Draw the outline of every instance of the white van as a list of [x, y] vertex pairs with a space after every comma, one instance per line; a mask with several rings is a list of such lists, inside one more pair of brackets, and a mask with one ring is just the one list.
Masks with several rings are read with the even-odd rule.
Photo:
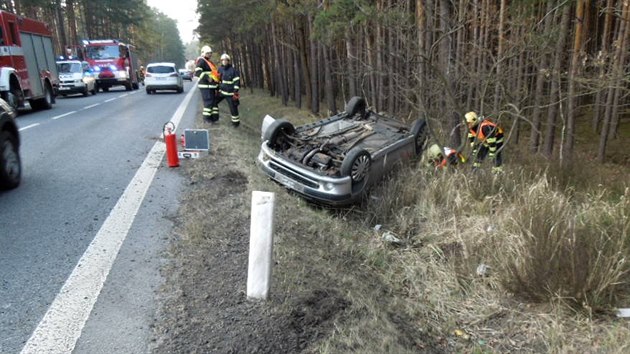
[[76, 60], [64, 60], [62, 61], [57, 61], [57, 65], [59, 76], [59, 93], [63, 96], [80, 93], [87, 97], [90, 92], [95, 95], [97, 91], [96, 80], [87, 62], [83, 62]]

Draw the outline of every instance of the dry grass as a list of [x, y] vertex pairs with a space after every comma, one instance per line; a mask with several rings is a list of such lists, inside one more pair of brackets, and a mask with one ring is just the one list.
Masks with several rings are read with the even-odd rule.
[[[349, 304], [336, 321], [332, 333], [307, 348], [309, 352], [334, 353], [479, 352], [627, 352], [630, 347], [630, 325], [609, 314], [614, 308], [630, 306], [627, 296], [630, 216], [630, 196], [627, 179], [612, 178], [597, 165], [574, 165], [568, 170], [553, 169], [533, 160], [525, 161], [523, 168], [508, 163], [507, 173], [496, 177], [486, 173], [472, 174], [465, 168], [436, 175], [419, 165], [406, 168], [384, 181], [363, 205], [351, 209], [331, 211], [311, 205], [264, 177], [252, 162], [259, 149], [260, 124], [265, 113], [280, 118], [286, 117], [297, 124], [317, 119], [293, 108], [280, 106], [277, 100], [258, 93], [243, 97], [242, 130], [225, 129], [224, 142], [217, 142], [217, 153], [225, 149], [243, 156], [234, 167], [248, 176], [247, 190], [273, 190], [277, 197], [274, 284], [274, 299], [280, 308], [290, 306], [290, 299], [300, 294], [333, 289]], [[403, 245], [393, 246], [382, 241], [381, 236], [387, 229], [403, 240]], [[614, 166], [613, 175], [628, 177], [628, 167]], [[480, 277], [475, 271], [480, 264], [488, 265], [490, 272]], [[207, 178], [211, 172], [199, 170], [199, 177]], [[243, 213], [247, 214], [247, 201], [243, 201]], [[383, 225], [379, 231], [373, 230], [376, 224]]]

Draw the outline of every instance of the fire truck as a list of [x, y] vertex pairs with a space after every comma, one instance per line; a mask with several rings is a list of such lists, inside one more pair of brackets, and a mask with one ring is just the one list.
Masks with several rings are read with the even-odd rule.
[[137, 72], [138, 68], [133, 46], [124, 43], [118, 40], [112, 39], [105, 40], [83, 40], [84, 58], [97, 74], [96, 81], [99, 88], [104, 91], [109, 91], [109, 87], [121, 85], [125, 87], [127, 91], [139, 88]]
[[55, 101], [58, 84], [58, 77], [52, 41], [52, 34], [46, 23], [16, 15], [12, 13], [0, 10], [0, 96], [14, 108], [24, 107], [26, 102], [30, 103], [31, 107], [35, 109], [49, 109]]

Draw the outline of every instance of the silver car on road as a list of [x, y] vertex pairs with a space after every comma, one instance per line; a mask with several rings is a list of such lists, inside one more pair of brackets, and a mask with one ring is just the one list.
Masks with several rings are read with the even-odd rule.
[[426, 147], [428, 132], [425, 120], [420, 119], [415, 121], [409, 126], [395, 119], [377, 113], [367, 109], [366, 101], [360, 97], [353, 97], [347, 104], [344, 112], [311, 124], [296, 127], [287, 120], [265, 117], [262, 129], [262, 143], [257, 162], [262, 171], [274, 180], [312, 201], [335, 206], [342, 206], [357, 202], [364, 196], [367, 190], [385, 174], [401, 164], [409, 162], [420, 156]]

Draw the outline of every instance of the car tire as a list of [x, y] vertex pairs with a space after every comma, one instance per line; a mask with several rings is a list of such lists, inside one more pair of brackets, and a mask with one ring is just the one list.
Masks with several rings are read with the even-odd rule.
[[262, 140], [268, 141], [268, 146], [272, 148], [284, 148], [287, 144], [287, 136], [294, 134], [295, 130], [293, 124], [283, 119], [278, 119], [273, 122], [266, 130]]
[[177, 93], [183, 93], [184, 91], [183, 87], [181, 87], [177, 89]]
[[102, 90], [104, 92], [108, 92], [109, 91], [109, 87], [103, 87]]
[[91, 92], [93, 94], [91, 95], [96, 95], [98, 91], [97, 87], [95, 86], [94, 86]]
[[89, 91], [87, 86], [86, 85], [84, 92], [82, 93], [84, 97], [87, 97], [89, 95]]
[[345, 111], [348, 117], [356, 116], [356, 114], [360, 114], [360, 118], [364, 118], [366, 112], [367, 106], [365, 99], [361, 97], [356, 96], [351, 98], [348, 102], [345, 107]]
[[53, 104], [54, 100], [52, 89], [49, 84], [45, 84], [44, 87], [44, 97], [30, 101], [31, 107], [38, 110], [44, 110], [51, 109]]
[[17, 138], [7, 131], [0, 132], [0, 189], [5, 190], [16, 188], [20, 184], [21, 176], [21, 161], [20, 159]]
[[429, 131], [425, 119], [417, 119], [413, 124], [411, 130], [412, 135], [413, 133], [414, 141], [414, 145], [416, 156], [420, 156], [425, 149], [427, 144], [429, 135]]
[[364, 149], [360, 148], [353, 148], [348, 153], [343, 160], [340, 171], [342, 176], [350, 176], [354, 184], [360, 183], [367, 179], [371, 165], [371, 154]]
[[147, 89], [146, 88], [146, 92], [149, 96], [151, 94], [151, 90]]

